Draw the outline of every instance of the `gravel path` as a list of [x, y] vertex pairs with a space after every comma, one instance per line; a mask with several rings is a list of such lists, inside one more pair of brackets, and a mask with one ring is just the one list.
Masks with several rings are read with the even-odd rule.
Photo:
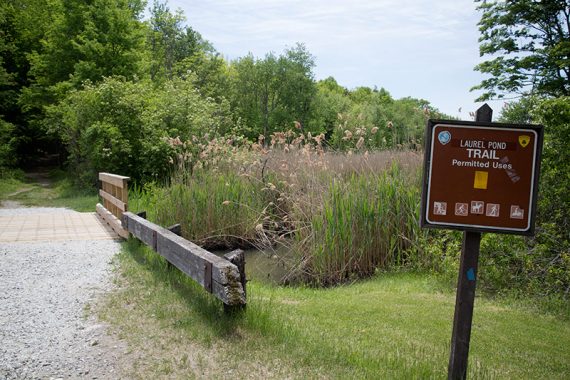
[[[0, 244], [0, 379], [34, 379], [67, 378], [112, 379], [120, 377], [118, 366], [127, 351], [125, 344], [106, 333], [106, 326], [100, 324], [86, 310], [100, 293], [110, 288], [110, 261], [120, 248], [120, 243], [111, 240], [16, 243]], [[19, 215], [39, 211], [30, 208], [22, 209], [0, 210], [0, 214], [13, 213]], [[60, 209], [42, 209], [41, 212], [71, 212]]]

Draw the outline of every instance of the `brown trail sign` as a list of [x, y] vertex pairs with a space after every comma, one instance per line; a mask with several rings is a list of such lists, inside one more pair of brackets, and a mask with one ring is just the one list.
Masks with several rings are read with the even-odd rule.
[[424, 192], [421, 220], [422, 226], [457, 229], [484, 232], [496, 232], [532, 235], [534, 227], [535, 202], [542, 142], [542, 127], [491, 123], [429, 120], [428, 124]]
[[491, 232], [530, 235], [534, 235], [534, 222], [543, 137], [543, 127], [539, 125], [519, 125], [491, 123], [492, 109], [486, 104], [478, 109], [475, 122], [440, 120], [429, 120], [426, 130], [423, 186], [420, 225], [425, 228], [443, 228], [464, 230], [464, 235], [460, 263], [448, 374], [448, 379], [466, 379], [467, 365], [480, 248], [481, 232]]

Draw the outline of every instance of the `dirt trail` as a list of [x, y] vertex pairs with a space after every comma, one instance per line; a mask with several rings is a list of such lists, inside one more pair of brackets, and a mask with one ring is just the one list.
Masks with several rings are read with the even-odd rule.
[[[49, 175], [50, 167], [39, 167], [30, 172], [26, 172], [24, 175], [26, 179], [32, 182], [29, 186], [25, 187], [14, 192], [6, 195], [6, 198], [10, 198], [15, 197], [21, 194], [34, 190], [34, 185], [38, 185], [44, 188], [49, 188], [53, 183]], [[12, 209], [24, 207], [20, 202], [14, 200], [8, 199], [0, 200], [0, 208], [5, 208]]]

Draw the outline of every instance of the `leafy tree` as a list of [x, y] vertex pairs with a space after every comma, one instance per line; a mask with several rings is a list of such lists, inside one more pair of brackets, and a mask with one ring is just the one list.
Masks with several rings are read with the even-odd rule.
[[506, 102], [503, 106], [499, 119], [499, 122], [523, 124], [528, 124], [533, 123], [533, 113], [537, 106], [542, 100], [537, 97], [531, 96], [521, 97], [518, 101]]
[[190, 27], [184, 27], [184, 23], [186, 19], [182, 11], [178, 9], [173, 15], [166, 3], [155, 0], [150, 10], [150, 28], [147, 38], [147, 45], [151, 55], [150, 75], [153, 81], [168, 79], [172, 79], [174, 72], [175, 65], [185, 59], [204, 50], [207, 45], [199, 34]]
[[184, 141], [196, 136], [202, 136], [207, 133], [212, 137], [226, 133], [230, 126], [229, 105], [223, 108], [218, 104], [201, 96], [194, 87], [192, 78], [184, 79], [176, 78], [162, 86], [157, 86], [149, 80], [129, 81], [119, 77], [108, 77], [98, 84], [86, 83], [82, 89], [71, 91], [63, 102], [48, 107], [49, 122], [58, 130], [69, 153], [69, 166], [77, 179], [84, 185], [92, 185], [95, 181], [97, 172], [106, 171], [123, 173], [137, 180], [154, 180], [164, 178], [172, 166], [169, 162], [174, 151], [165, 139], [179, 137]]
[[[542, 159], [539, 219], [545, 223], [552, 223], [560, 235], [557, 237], [556, 244], [560, 246], [565, 246], [566, 250], [570, 249], [570, 151], [567, 146], [570, 141], [570, 97], [562, 97], [554, 99], [550, 99], [540, 102], [533, 112], [535, 120], [545, 125], [545, 140]], [[566, 251], [569, 259], [570, 259], [570, 251]]]
[[[279, 58], [279, 65], [282, 72], [284, 83], [282, 98], [288, 113], [292, 115], [299, 125], [302, 130], [311, 115], [312, 105], [316, 91], [313, 70], [315, 65], [314, 58], [303, 44], [298, 44], [294, 47], [286, 50], [284, 55]], [[285, 117], [283, 121], [284, 126], [290, 121]]]
[[230, 83], [229, 72], [227, 64], [223, 58], [218, 53], [207, 51], [199, 51], [190, 56], [185, 58], [176, 64], [175, 69], [175, 74], [181, 78], [185, 78], [189, 76], [194, 79], [194, 83], [204, 97], [210, 97], [220, 102], [224, 101], [228, 95]]
[[17, 97], [19, 106], [23, 115], [23, 120], [17, 123], [20, 153], [21, 157], [28, 157], [32, 151], [42, 155], [45, 151], [65, 153], [61, 151], [62, 145], [58, 135], [52, 132], [50, 124], [46, 122], [45, 108], [62, 100], [71, 89], [80, 88], [85, 81], [100, 82], [104, 76], [119, 75], [129, 78], [134, 78], [140, 75], [143, 40], [142, 25], [139, 19], [143, 8], [143, 0], [15, 0], [15, 22], [18, 39], [22, 43], [19, 57], [24, 56], [26, 61], [19, 60], [21, 86]]
[[317, 83], [317, 92], [314, 99], [313, 108], [309, 125], [309, 131], [319, 133], [324, 132], [328, 141], [331, 137], [335, 128], [339, 123], [339, 114], [345, 114], [350, 108], [351, 102], [347, 95], [348, 91], [343, 87], [339, 85], [333, 77], [329, 77]]
[[140, 0], [93, 0], [89, 1], [69, 0], [54, 1], [54, 12], [53, 21], [42, 40], [41, 49], [30, 54], [31, 67], [29, 74], [33, 80], [31, 86], [24, 90], [21, 101], [25, 110], [29, 110], [51, 104], [63, 98], [71, 88], [80, 88], [86, 80], [93, 82], [101, 81], [104, 76], [120, 75], [130, 79], [140, 74], [140, 67], [143, 38], [141, 25], [139, 19], [142, 8]]
[[256, 59], [250, 54], [233, 62], [231, 66], [232, 89], [231, 100], [234, 110], [249, 128], [245, 133], [250, 137], [254, 137], [258, 134], [266, 135], [278, 129], [283, 129], [293, 126], [294, 120], [301, 129], [308, 122], [312, 108], [311, 107], [316, 91], [312, 70], [314, 66], [314, 59], [302, 44], [298, 44], [294, 48], [288, 49], [278, 57], [272, 53], [267, 54], [264, 59]]
[[[30, 67], [29, 56], [41, 48], [41, 40], [52, 22], [56, 6], [56, 0], [14, 0], [0, 4], [0, 115], [10, 126], [10, 150], [13, 163], [25, 164], [28, 159], [36, 152], [43, 151], [47, 148], [57, 146], [50, 137], [44, 131], [34, 127], [34, 122], [35, 115], [23, 113], [18, 101], [20, 97], [22, 90], [30, 85], [30, 79], [28, 74]], [[3, 127], [4, 133], [8, 133], [8, 129]]]
[[5, 117], [6, 113], [13, 111], [15, 104], [14, 100], [16, 97], [17, 89], [14, 70], [14, 64], [10, 62], [16, 50], [16, 47], [13, 38], [13, 24], [10, 19], [13, 17], [9, 4], [2, 4], [0, 7], [0, 117]]
[[494, 1], [476, 0], [479, 4], [478, 9], [483, 13], [479, 23], [480, 37], [480, 55], [493, 57], [475, 66], [476, 71], [492, 76], [471, 89], [481, 89], [486, 91], [478, 100], [487, 100], [493, 98], [501, 98], [510, 93], [528, 93], [552, 96], [570, 96], [570, 2], [566, 0], [518, 0]]

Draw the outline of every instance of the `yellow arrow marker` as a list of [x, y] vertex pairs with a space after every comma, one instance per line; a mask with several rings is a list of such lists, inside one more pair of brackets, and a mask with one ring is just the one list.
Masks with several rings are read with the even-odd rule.
[[474, 188], [477, 189], [487, 189], [488, 177], [488, 172], [484, 171], [475, 171], [474, 184]]

